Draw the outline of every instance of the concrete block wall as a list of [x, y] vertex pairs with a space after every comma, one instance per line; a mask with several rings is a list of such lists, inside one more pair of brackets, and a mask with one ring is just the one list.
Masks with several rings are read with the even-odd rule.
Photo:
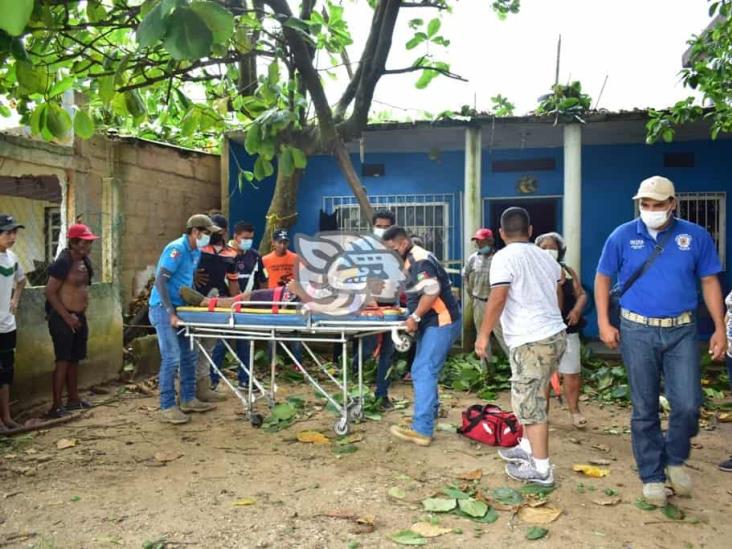
[[[11, 400], [20, 402], [18, 408], [23, 408], [36, 401], [50, 399], [52, 374], [54, 367], [54, 355], [52, 343], [44, 317], [45, 287], [30, 287], [24, 291], [17, 316], [18, 336], [17, 342], [14, 385], [11, 389]], [[122, 317], [119, 299], [119, 288], [112, 284], [92, 284], [90, 291], [90, 305], [87, 314], [90, 337], [88, 347], [88, 359], [81, 363], [79, 385], [83, 387], [116, 378], [121, 369], [123, 360], [122, 333]]]
[[186, 219], [193, 214], [220, 208], [221, 202], [220, 169], [219, 155], [202, 153], [133, 139], [115, 139], [99, 136], [87, 141], [76, 144], [80, 154], [79, 166], [86, 166], [86, 186], [93, 188], [106, 177], [113, 175], [118, 185], [120, 202], [118, 223], [120, 236], [115, 260], [118, 273], [123, 307], [136, 296], [154, 269], [163, 247], [184, 232]]

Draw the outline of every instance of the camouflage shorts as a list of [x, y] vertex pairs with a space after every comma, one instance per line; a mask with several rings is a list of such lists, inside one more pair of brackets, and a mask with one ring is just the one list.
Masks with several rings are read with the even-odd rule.
[[566, 349], [566, 333], [563, 331], [548, 338], [516, 347], [510, 350], [510, 363], [512, 372], [511, 383], [511, 403], [514, 412], [523, 424], [545, 423], [547, 419], [546, 406], [547, 408], [546, 392], [552, 375], [558, 368], [561, 359]]

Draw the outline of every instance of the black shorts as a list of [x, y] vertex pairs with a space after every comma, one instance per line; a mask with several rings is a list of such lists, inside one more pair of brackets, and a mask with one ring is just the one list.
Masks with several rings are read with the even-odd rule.
[[14, 329], [12, 332], [4, 333], [0, 333], [0, 386], [5, 385], [11, 385], [14, 377], [14, 364], [16, 341], [16, 332]]
[[48, 322], [49, 332], [53, 342], [56, 361], [64, 361], [76, 363], [86, 358], [87, 354], [88, 326], [85, 315], [81, 313], [74, 313], [79, 319], [82, 325], [74, 332], [54, 308], [48, 314]]

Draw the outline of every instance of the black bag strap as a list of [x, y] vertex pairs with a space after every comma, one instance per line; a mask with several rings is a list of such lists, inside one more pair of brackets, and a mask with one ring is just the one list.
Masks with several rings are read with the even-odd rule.
[[[471, 405], [466, 411], [466, 415], [468, 418], [468, 425], [464, 427], [459, 427], [457, 431], [460, 435], [471, 431], [482, 421], [485, 413], [485, 408], [490, 405], [483, 406], [479, 405]], [[476, 414], [471, 417], [471, 412], [480, 412]]]
[[624, 284], [618, 296], [618, 297], [622, 297], [639, 278], [646, 272], [647, 272], [651, 265], [655, 260], [663, 251], [665, 245], [666, 245], [672, 234], [671, 227], [663, 237], [662, 241], [657, 241], [654, 248], [654, 252], [646, 260], [631, 276]]

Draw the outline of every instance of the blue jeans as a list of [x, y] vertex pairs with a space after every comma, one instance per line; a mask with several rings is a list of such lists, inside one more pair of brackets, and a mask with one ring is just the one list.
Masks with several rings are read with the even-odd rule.
[[[690, 454], [690, 439], [698, 433], [699, 410], [702, 400], [700, 365], [700, 352], [696, 337], [697, 328], [695, 323], [683, 326], [668, 328], [649, 327], [621, 319], [621, 351], [630, 382], [632, 406], [631, 429], [633, 451], [642, 483], [666, 481], [665, 467], [682, 465]], [[664, 381], [665, 393], [671, 407], [668, 430], [664, 437], [661, 429], [659, 415], [659, 400], [661, 375]]]
[[726, 357], [726, 364], [730, 389], [732, 392], [732, 357], [728, 355]]
[[163, 411], [176, 405], [175, 376], [180, 371], [180, 397], [182, 402], [187, 402], [193, 399], [196, 393], [196, 367], [197, 353], [195, 349], [191, 350], [189, 339], [182, 335], [177, 333], [177, 329], [170, 325], [170, 316], [162, 305], [149, 307], [149, 318], [156, 331], [161, 357], [161, 363], [159, 377], [160, 399], [160, 406]]
[[[383, 335], [382, 345], [379, 356], [376, 375], [376, 382], [375, 397], [384, 399], [388, 397], [388, 391], [390, 382], [388, 374], [392, 364], [394, 353], [394, 345], [391, 336], [391, 332], [385, 332]], [[363, 337], [362, 350], [364, 363], [372, 355], [378, 344], [378, 339], [376, 335]], [[352, 364], [352, 370], [357, 373], [358, 355], [358, 340], [355, 340]]]
[[[237, 339], [229, 342], [230, 346], [234, 348], [238, 358], [248, 369], [249, 367], [250, 353], [250, 344], [249, 340]], [[228, 350], [220, 339], [216, 343], [212, 352], [212, 359], [217, 368], [221, 370], [223, 366], [225, 356]], [[246, 371], [237, 365], [237, 375], [239, 385], [248, 386], [249, 381], [249, 377]], [[212, 367], [209, 373], [212, 386], [218, 385], [220, 377]]]
[[434, 424], [439, 408], [438, 382], [441, 371], [448, 353], [452, 345], [459, 337], [461, 330], [461, 319], [459, 318], [451, 324], [442, 327], [432, 326], [419, 331], [417, 337], [415, 358], [411, 370], [414, 393], [414, 410], [412, 428], [419, 433], [428, 436], [433, 436]]

